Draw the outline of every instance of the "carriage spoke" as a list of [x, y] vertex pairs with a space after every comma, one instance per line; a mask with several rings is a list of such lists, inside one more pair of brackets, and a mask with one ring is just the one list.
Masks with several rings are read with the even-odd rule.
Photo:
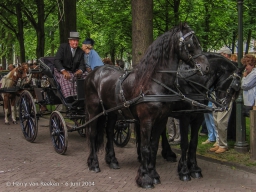
[[34, 131], [33, 127], [35, 126], [34, 121], [30, 118], [28, 121], [30, 132], [31, 130], [32, 135], [34, 135]]
[[55, 151], [60, 154], [64, 154], [67, 148], [67, 131], [65, 122], [62, 116], [58, 111], [54, 111], [51, 115], [50, 120], [50, 132]]
[[62, 135], [60, 135], [59, 140], [59, 146], [62, 146], [60, 147], [58, 148], [62, 148], [64, 145], [64, 136]]
[[117, 146], [122, 147], [123, 147], [129, 142], [131, 134], [130, 128], [129, 126], [131, 125], [127, 124], [129, 125], [123, 125], [125, 126], [121, 127], [116, 126], [114, 130], [114, 142]]
[[120, 130], [119, 129], [118, 134], [119, 142], [122, 143], [122, 134]]
[[35, 103], [33, 103], [33, 98], [29, 91], [25, 91], [27, 90], [23, 91], [20, 97], [19, 110], [20, 121], [22, 129], [24, 135], [26, 140], [32, 142], [36, 139], [37, 134], [38, 130], [37, 123], [36, 112]]

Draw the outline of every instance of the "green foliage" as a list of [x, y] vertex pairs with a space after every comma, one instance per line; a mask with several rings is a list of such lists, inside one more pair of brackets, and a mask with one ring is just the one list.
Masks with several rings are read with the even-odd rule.
[[79, 1], [77, 5], [78, 25], [78, 30], [80, 31], [84, 38], [89, 37], [93, 38], [96, 42], [94, 47], [100, 55], [102, 57], [109, 57], [114, 51], [114, 55], [119, 58], [122, 58], [124, 53], [131, 53], [131, 12], [130, 1], [101, 1], [87, 0], [85, 1]]
[[[160, 35], [182, 21], [186, 21], [195, 31], [200, 40], [205, 51], [216, 50], [225, 45], [232, 47], [232, 45], [236, 47], [237, 37], [238, 21], [237, 0], [188, 0], [184, 1], [176, 0], [154, 0], [154, 38]], [[132, 33], [132, 18], [131, 13], [132, 9], [130, 0], [117, 1], [101, 0], [77, 0], [77, 31], [80, 32], [82, 40], [89, 36], [96, 41], [95, 48], [101, 57], [105, 57], [126, 58], [131, 55]], [[17, 39], [9, 39], [8, 33], [17, 38], [17, 22], [15, 6], [19, 2], [23, 14], [22, 19], [24, 23], [24, 33], [26, 58], [36, 58], [36, 44], [38, 43], [35, 25], [31, 20], [32, 17], [36, 22], [38, 18], [37, 11], [37, 1], [22, 0], [2, 0], [0, 4], [0, 21], [3, 25], [0, 26], [1, 35], [0, 42], [2, 49], [1, 56], [4, 56], [9, 51], [6, 44], [11, 43], [15, 46], [15, 52], [19, 54], [19, 45]], [[63, 6], [61, 1], [44, 0], [45, 12], [45, 40], [45, 55], [51, 55], [53, 51], [56, 52], [59, 42], [59, 26], [60, 19], [57, 14], [62, 15], [60, 11]], [[255, 0], [248, 0], [243, 2], [244, 39], [246, 40], [250, 30], [252, 32], [251, 38], [256, 40], [256, 19], [254, 15], [256, 8], [256, 4]]]

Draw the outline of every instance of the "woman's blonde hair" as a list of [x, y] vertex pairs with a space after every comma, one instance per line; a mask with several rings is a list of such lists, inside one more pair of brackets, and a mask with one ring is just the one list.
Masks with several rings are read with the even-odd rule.
[[91, 49], [93, 48], [93, 46], [89, 44], [82, 44], [82, 48], [86, 48]]

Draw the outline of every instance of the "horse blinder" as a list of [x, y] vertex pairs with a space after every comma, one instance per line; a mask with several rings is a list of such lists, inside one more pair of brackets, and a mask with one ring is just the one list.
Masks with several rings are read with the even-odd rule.
[[[183, 36], [182, 33], [183, 32], [179, 32], [181, 33], [181, 36], [179, 40], [179, 48], [180, 52], [182, 51], [182, 47], [184, 47], [185, 52], [187, 53], [188, 59], [186, 62], [186, 63], [191, 62], [194, 67], [202, 74], [200, 75], [204, 75], [202, 71], [202, 68], [200, 64], [195, 61], [196, 58], [202, 55], [203, 54], [197, 54], [193, 56], [190, 54], [188, 49], [193, 46], [190, 46], [194, 44], [193, 38], [194, 36], [194, 31], [191, 31]], [[187, 40], [184, 39], [189, 36], [191, 35], [191, 37]], [[199, 42], [197, 41], [199, 46], [200, 46]]]

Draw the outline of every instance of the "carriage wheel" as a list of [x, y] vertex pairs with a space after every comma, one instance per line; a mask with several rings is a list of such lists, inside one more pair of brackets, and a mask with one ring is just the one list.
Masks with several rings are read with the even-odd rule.
[[[77, 130], [77, 131], [81, 137], [86, 137], [86, 129], [85, 128], [81, 129]], [[81, 126], [79, 125], [85, 124], [85, 118], [81, 118], [83, 119], [79, 119], [77, 122], [76, 126]]]
[[114, 131], [114, 142], [118, 147], [122, 147], [126, 146], [130, 139], [131, 135], [131, 131], [130, 126], [131, 124], [126, 122], [120, 121], [122, 122], [117, 121]]
[[63, 117], [59, 111], [53, 111], [50, 117], [49, 127], [50, 131], [50, 133], [54, 147], [55, 151], [59, 154], [63, 154], [66, 152], [68, 143], [68, 133], [66, 124]]
[[33, 97], [32, 96], [29, 91], [26, 90], [22, 92], [19, 99], [19, 114], [20, 122], [22, 130], [24, 136], [27, 141], [32, 142], [36, 139], [38, 131], [38, 122], [36, 108]]

